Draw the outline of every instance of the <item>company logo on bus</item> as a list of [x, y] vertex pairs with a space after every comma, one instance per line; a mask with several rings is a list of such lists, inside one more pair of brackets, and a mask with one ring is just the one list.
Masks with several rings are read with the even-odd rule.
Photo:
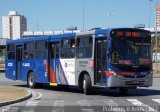
[[8, 66], [12, 67], [13, 65], [13, 63], [8, 63]]
[[67, 68], [67, 63], [66, 64], [65, 62], [64, 67]]

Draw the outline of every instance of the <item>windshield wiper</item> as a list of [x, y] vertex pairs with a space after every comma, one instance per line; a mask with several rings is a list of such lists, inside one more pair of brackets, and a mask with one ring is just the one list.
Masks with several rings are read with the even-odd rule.
[[136, 59], [138, 64], [140, 64], [140, 59], [139, 61], [140, 55], [138, 55], [139, 52], [143, 44], [144, 39], [143, 39], [140, 44], [139, 48], [137, 49], [137, 53], [136, 57], [138, 57]]
[[138, 53], [141, 48], [143, 44], [144, 39], [143, 39], [140, 44], [140, 46], [137, 51], [138, 51]]

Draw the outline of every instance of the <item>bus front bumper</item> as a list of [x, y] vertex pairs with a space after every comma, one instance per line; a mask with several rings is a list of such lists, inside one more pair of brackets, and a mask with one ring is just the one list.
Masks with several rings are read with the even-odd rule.
[[111, 75], [113, 76], [108, 77], [107, 82], [107, 87], [147, 87], [152, 86], [153, 79], [151, 74], [149, 75], [145, 76], [147, 77], [139, 78], [128, 78], [122, 77], [124, 78], [119, 78], [115, 76]]

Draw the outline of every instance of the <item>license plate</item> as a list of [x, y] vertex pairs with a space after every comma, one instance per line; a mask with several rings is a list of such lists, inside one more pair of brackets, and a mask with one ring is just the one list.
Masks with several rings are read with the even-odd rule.
[[138, 84], [140, 82], [138, 81], [132, 81], [133, 84]]

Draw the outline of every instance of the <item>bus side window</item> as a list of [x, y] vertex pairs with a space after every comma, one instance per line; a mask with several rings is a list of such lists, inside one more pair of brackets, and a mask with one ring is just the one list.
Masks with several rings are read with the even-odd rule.
[[50, 54], [52, 59], [54, 59], [54, 45], [51, 45], [51, 50], [48, 52], [52, 53]]
[[34, 42], [28, 42], [24, 44], [24, 58], [27, 59], [33, 59], [34, 57], [34, 50], [35, 46], [34, 48]]
[[60, 48], [59, 44], [57, 44], [56, 49], [56, 58], [59, 58], [59, 46]]
[[75, 56], [75, 38], [70, 38], [72, 39], [63, 39], [61, 42], [61, 58], [74, 58]]
[[[51, 45], [51, 49], [50, 54], [51, 52], [51, 57], [52, 59], [59, 58], [59, 50], [60, 44], [59, 43], [57, 44], [56, 42], [56, 45], [54, 44]], [[56, 54], [55, 52], [56, 49]], [[56, 57], [55, 58], [55, 56], [56, 56]]]
[[78, 37], [76, 41], [76, 57], [79, 58], [91, 58], [92, 56], [92, 49], [93, 41], [91, 36], [86, 36], [82, 37]]
[[8, 44], [7, 47], [7, 58], [10, 59], [15, 59], [15, 44]]
[[35, 59], [46, 59], [47, 57], [47, 49], [48, 45], [47, 41], [43, 40], [44, 41], [36, 41], [35, 44]]

